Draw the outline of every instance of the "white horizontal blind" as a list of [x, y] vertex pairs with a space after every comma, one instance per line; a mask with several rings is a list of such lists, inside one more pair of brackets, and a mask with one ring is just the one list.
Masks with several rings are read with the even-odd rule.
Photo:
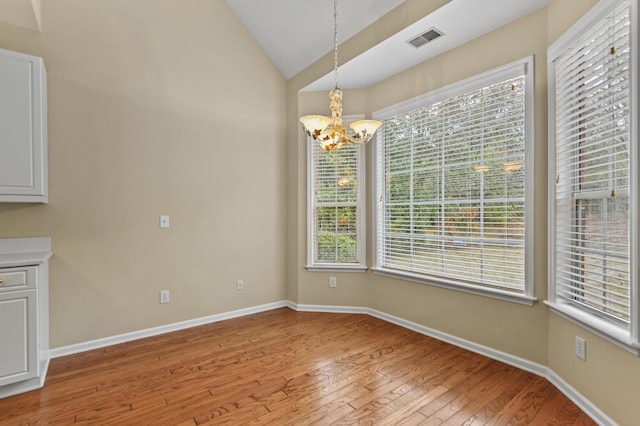
[[554, 61], [555, 73], [556, 146], [555, 233], [555, 297], [560, 300], [619, 324], [628, 325], [630, 318], [630, 242], [629, 175], [630, 109], [630, 19], [629, 2], [624, 2], [579, 38]]
[[384, 120], [383, 148], [379, 150], [378, 165], [384, 175], [384, 190], [380, 193], [378, 216], [378, 265], [388, 270], [404, 271], [416, 275], [470, 285], [493, 288], [519, 293], [525, 293], [525, 79], [524, 70], [518, 76], [491, 82], [481, 87]]
[[347, 145], [343, 149], [328, 152], [323, 149], [319, 143], [312, 142], [312, 208], [313, 212], [312, 247], [312, 264], [316, 265], [329, 264], [359, 264], [361, 259], [361, 212], [360, 175], [361, 171], [360, 154], [361, 145]]

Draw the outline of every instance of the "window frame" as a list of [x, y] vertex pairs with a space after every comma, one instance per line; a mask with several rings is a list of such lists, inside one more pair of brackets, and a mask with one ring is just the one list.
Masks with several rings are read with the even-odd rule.
[[382, 267], [381, 262], [381, 242], [383, 238], [383, 219], [379, 211], [379, 203], [384, 197], [385, 180], [384, 164], [380, 164], [384, 141], [383, 142], [384, 127], [376, 135], [373, 158], [375, 174], [374, 179], [374, 197], [373, 201], [374, 217], [373, 247], [374, 251], [372, 271], [377, 274], [424, 284], [532, 306], [538, 300], [534, 294], [534, 175], [535, 128], [534, 119], [535, 97], [534, 74], [534, 55], [527, 57], [477, 75], [375, 112], [372, 117], [381, 121], [399, 114], [408, 112], [482, 88], [524, 74], [525, 82], [525, 143], [525, 193], [524, 292], [519, 292], [457, 281], [447, 278], [441, 278]]
[[614, 321], [592, 313], [590, 309], [581, 309], [556, 297], [556, 226], [556, 149], [556, 82], [555, 61], [578, 41], [584, 33], [599, 23], [618, 7], [628, 0], [601, 0], [548, 48], [547, 56], [548, 90], [548, 154], [549, 158], [548, 183], [548, 247], [548, 298], [545, 302], [554, 313], [627, 350], [640, 357], [640, 306], [639, 269], [640, 263], [637, 259], [639, 247], [639, 218], [640, 208], [639, 199], [640, 191], [638, 167], [640, 163], [639, 158], [638, 116], [640, 95], [638, 82], [640, 49], [636, 42], [638, 38], [638, 23], [640, 19], [637, 0], [630, 0], [630, 42], [631, 54], [629, 91], [630, 105], [629, 176], [629, 232], [629, 299], [629, 327], [624, 327]]
[[[313, 144], [318, 144], [308, 135], [305, 139], [307, 144], [307, 260], [305, 268], [311, 272], [364, 272], [368, 270], [366, 259], [366, 177], [365, 144], [351, 145], [356, 151], [357, 172], [356, 172], [358, 201], [356, 202], [358, 211], [356, 227], [357, 227], [357, 249], [359, 253], [359, 261], [354, 263], [320, 263], [315, 261], [316, 248], [314, 242], [317, 229], [316, 221], [317, 215], [315, 214], [316, 204], [314, 181], [315, 168]], [[364, 115], [350, 115], [342, 117], [345, 126], [354, 121], [364, 119]]]

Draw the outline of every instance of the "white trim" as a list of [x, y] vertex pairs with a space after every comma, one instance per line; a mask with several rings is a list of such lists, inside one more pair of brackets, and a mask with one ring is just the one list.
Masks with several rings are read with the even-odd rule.
[[316, 305], [298, 304], [291, 302], [292, 306], [289, 306], [293, 309], [300, 312], [309, 312], [332, 313], [355, 314], [369, 314], [369, 309], [364, 307], [349, 306], [329, 305]]
[[525, 242], [524, 271], [525, 297], [532, 301], [536, 301], [535, 294], [535, 266], [534, 262], [535, 250], [535, 158], [536, 151], [535, 134], [535, 59], [533, 55], [525, 59], [524, 65], [525, 71], [525, 177]]
[[451, 281], [442, 278], [425, 276], [402, 271], [383, 268], [372, 268], [372, 272], [376, 274], [388, 277], [405, 280], [447, 289], [488, 297], [511, 302], [519, 303], [531, 306], [539, 299], [523, 293], [510, 292], [506, 290], [483, 287], [451, 280]]
[[588, 415], [598, 424], [602, 426], [614, 426], [618, 424], [605, 413], [592, 403], [588, 399], [569, 384], [554, 371], [547, 367], [547, 371], [545, 377], [550, 382], [562, 393]]
[[363, 265], [341, 264], [329, 264], [323, 265], [319, 264], [317, 265], [306, 265], [305, 268], [310, 272], [366, 272], [368, 269], [368, 267]]
[[369, 309], [369, 315], [419, 333], [451, 344], [481, 355], [497, 360], [526, 371], [544, 377], [546, 373], [546, 367], [540, 364], [532, 362], [522, 358], [464, 339], [425, 326], [414, 322], [373, 309]]
[[154, 336], [216, 322], [271, 310], [283, 307], [292, 307], [286, 300], [277, 302], [250, 307], [208, 316], [150, 328], [103, 338], [51, 349], [49, 352], [51, 358], [56, 358], [127, 342]]
[[638, 260], [640, 253], [640, 185], [636, 185], [640, 181], [640, 174], [638, 170], [640, 163], [640, 150], [637, 146], [640, 142], [640, 120], [637, 115], [640, 110], [640, 86], [639, 82], [640, 76], [640, 43], [638, 43], [640, 19], [640, 8], [638, 0], [631, 0], [630, 15], [631, 22], [630, 35], [631, 62], [630, 77], [630, 124], [631, 128], [630, 137], [630, 180], [636, 184], [631, 187], [630, 202], [631, 213], [630, 222], [630, 269], [631, 273], [630, 290], [631, 339], [635, 342], [640, 342], [640, 261]]
[[[565, 32], [553, 43], [547, 49], [547, 56], [549, 64], [554, 61], [571, 46], [571, 44], [576, 38], [580, 38], [584, 31], [592, 27], [608, 15], [618, 5], [629, 0], [601, 0], [595, 5], [584, 15]], [[632, 4], [635, 1], [631, 0]]]
[[304, 138], [306, 149], [306, 181], [306, 196], [307, 200], [306, 221], [307, 225], [306, 230], [307, 245], [306, 250], [307, 265], [313, 264], [314, 258], [313, 243], [314, 213], [314, 206], [312, 193], [314, 169], [313, 164], [313, 139], [304, 132]]
[[[261, 305], [157, 327], [53, 349], [50, 352], [51, 358], [55, 358], [134, 340], [140, 339], [210, 323], [285, 307], [301, 312], [337, 313], [348, 314], [365, 314], [416, 332], [448, 343], [537, 375], [547, 379], [561, 392], [601, 426], [617, 425], [614, 421], [585, 397], [565, 381], [554, 371], [543, 365], [461, 338], [425, 326], [372, 308], [354, 306], [316, 305], [300, 304], [287, 300]], [[17, 393], [42, 387], [42, 383], [26, 389], [22, 389]], [[1, 398], [12, 394], [0, 393]], [[41, 376], [43, 382], [46, 374]], [[9, 388], [4, 387], [3, 392]]]

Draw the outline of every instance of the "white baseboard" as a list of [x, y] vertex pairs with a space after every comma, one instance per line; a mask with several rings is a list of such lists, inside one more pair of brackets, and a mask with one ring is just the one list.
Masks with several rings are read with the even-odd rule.
[[50, 358], [56, 358], [105, 347], [126, 342], [154, 336], [202, 325], [271, 310], [283, 307], [292, 307], [289, 302], [285, 301], [276, 302], [208, 316], [150, 328], [99, 339], [89, 341], [56, 348], [50, 350]]
[[40, 375], [37, 377], [19, 382], [6, 385], [0, 387], [0, 399], [42, 388], [44, 385], [49, 364], [49, 359], [45, 359], [41, 361], [40, 368]]
[[507, 353], [464, 339], [397, 317], [370, 308], [369, 315], [417, 332], [468, 350], [472, 352], [477, 353], [540, 376], [546, 376], [547, 367]]
[[601, 426], [612, 426], [617, 424], [611, 418], [549, 368], [545, 366], [483, 345], [442, 332], [408, 320], [373, 309], [365, 307], [299, 304], [286, 300], [232, 311], [133, 332], [53, 349], [50, 352], [50, 357], [55, 358], [126, 342], [211, 323], [284, 307], [288, 307], [296, 311], [309, 312], [366, 314], [428, 336], [494, 359], [545, 378], [548, 380], [595, 421]]
[[288, 302], [290, 303], [289, 307], [297, 311], [304, 312], [336, 313], [359, 314], [369, 314], [369, 309], [360, 307], [348, 306], [315, 305], [307, 305], [297, 304], [293, 302]]
[[577, 405], [581, 410], [587, 414], [597, 423], [602, 426], [616, 426], [617, 423], [574, 388], [565, 381], [556, 373], [552, 369], [547, 369], [547, 374], [545, 377], [559, 390], [569, 399]]

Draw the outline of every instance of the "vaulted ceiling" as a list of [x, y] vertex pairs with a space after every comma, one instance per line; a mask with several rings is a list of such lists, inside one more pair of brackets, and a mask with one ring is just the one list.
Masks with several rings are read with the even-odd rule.
[[[358, 56], [340, 66], [340, 85], [343, 89], [366, 87], [504, 25], [547, 5], [548, 0], [451, 0], [441, 8], [426, 16]], [[333, 49], [333, 0], [225, 0], [286, 78], [290, 78], [310, 65]], [[338, 0], [338, 40], [340, 44], [356, 34], [406, 0]], [[41, 0], [0, 0], [0, 20], [36, 31], [41, 31]], [[407, 41], [433, 28], [437, 28], [444, 35], [418, 48], [411, 46]], [[334, 85], [333, 73], [329, 73], [308, 86], [305, 90], [328, 90]]]
[[[339, 72], [340, 86], [344, 89], [366, 87], [524, 16], [547, 5], [548, 0], [451, 0], [445, 5], [345, 64], [341, 63]], [[286, 78], [292, 77], [333, 49], [333, 0], [225, 0], [231, 7]], [[357, 33], [406, 0], [338, 0], [338, 38], [340, 43]], [[409, 45], [407, 41], [435, 27], [445, 35], [419, 48]], [[330, 90], [334, 84], [334, 76], [330, 73], [305, 88], [309, 90]]]

